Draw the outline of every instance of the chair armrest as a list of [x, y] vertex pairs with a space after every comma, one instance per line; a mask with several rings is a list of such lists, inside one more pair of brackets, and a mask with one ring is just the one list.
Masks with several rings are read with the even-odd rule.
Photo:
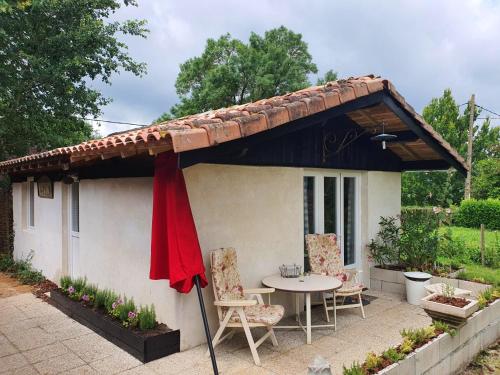
[[275, 289], [273, 288], [253, 288], [249, 289], [244, 289], [243, 292], [245, 294], [266, 294], [275, 292]]
[[360, 281], [358, 277], [363, 271], [362, 270], [352, 269], [344, 269], [345, 272], [350, 274], [350, 275], [349, 279], [353, 278], [355, 282], [360, 283]]
[[354, 269], [345, 269], [344, 270], [346, 273], [357, 274], [364, 272], [362, 270]]
[[227, 307], [243, 307], [247, 306], [256, 305], [258, 301], [254, 300], [232, 300], [228, 301], [214, 301], [214, 305], [216, 306]]

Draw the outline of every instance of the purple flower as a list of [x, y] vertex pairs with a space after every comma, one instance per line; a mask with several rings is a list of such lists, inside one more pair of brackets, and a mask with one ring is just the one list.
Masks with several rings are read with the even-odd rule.
[[85, 294], [80, 298], [85, 302], [89, 302], [90, 300], [90, 299], [89, 295]]
[[129, 311], [128, 314], [128, 319], [130, 319], [131, 320], [136, 318], [137, 314], [133, 311]]
[[116, 300], [114, 303], [113, 301], [112, 308], [113, 310], [117, 308], [119, 305], [123, 304], [123, 301], [120, 299]]
[[75, 288], [72, 286], [70, 286], [67, 290], [69, 294], [71, 294], [75, 293]]

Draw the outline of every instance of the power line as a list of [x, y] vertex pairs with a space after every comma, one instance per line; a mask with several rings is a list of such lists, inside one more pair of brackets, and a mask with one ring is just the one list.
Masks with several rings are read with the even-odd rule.
[[497, 113], [493, 111], [479, 105], [476, 106], [496, 116], [500, 117], [500, 114]]
[[153, 125], [151, 124], [142, 124], [125, 122], [108, 120], [101, 119], [97, 119], [80, 117], [81, 119], [89, 121], [93, 121], [104, 122], [108, 123], [125, 125], [142, 127], [149, 126]]

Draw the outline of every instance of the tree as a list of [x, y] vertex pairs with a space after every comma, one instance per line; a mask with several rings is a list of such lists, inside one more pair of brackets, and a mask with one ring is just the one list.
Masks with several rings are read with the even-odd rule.
[[208, 39], [204, 52], [200, 56], [189, 59], [180, 66], [180, 71], [175, 84], [177, 93], [180, 98], [180, 103], [171, 108], [171, 116], [178, 117], [256, 100], [286, 93], [304, 88], [310, 85], [308, 74], [317, 72], [317, 68], [309, 53], [307, 43], [302, 40], [302, 36], [282, 26], [266, 32], [263, 37], [255, 33], [251, 34], [248, 43], [232, 38], [230, 34], [224, 35], [217, 39]]
[[329, 82], [334, 81], [336, 81], [338, 78], [338, 74], [332, 70], [328, 70], [323, 77], [317, 79], [317, 85], [324, 85]]
[[500, 200], [500, 158], [496, 157], [480, 160], [473, 171], [473, 187], [472, 185], [473, 198], [480, 199], [495, 198]]
[[[118, 34], [146, 37], [145, 20], [129, 20], [121, 22], [111, 22], [107, 20], [122, 4], [116, 0], [25, 0], [21, 1], [1, 1], [0, 7], [0, 160], [21, 155], [33, 149], [48, 149], [82, 141], [92, 136], [92, 127], [81, 118], [99, 115], [101, 107], [111, 101], [89, 85], [92, 80], [101, 80], [109, 85], [114, 73], [124, 70], [136, 75], [145, 74], [145, 65], [134, 61], [128, 54], [126, 44], [117, 40]], [[136, 5], [134, 1], [124, 0], [125, 5]]]
[[[450, 171], [409, 172], [403, 173], [402, 180], [402, 205], [434, 205], [447, 206], [459, 203], [463, 196], [465, 178], [451, 168]], [[446, 89], [441, 98], [433, 98], [423, 111], [423, 117], [438, 132], [465, 158], [467, 151], [467, 139], [469, 112], [468, 108], [461, 114], [460, 109], [453, 97], [450, 89]], [[473, 146], [473, 171], [478, 162], [498, 154], [498, 146], [500, 138], [499, 128], [492, 128], [488, 119], [480, 125], [474, 125]], [[476, 109], [475, 118], [480, 114], [479, 109]]]

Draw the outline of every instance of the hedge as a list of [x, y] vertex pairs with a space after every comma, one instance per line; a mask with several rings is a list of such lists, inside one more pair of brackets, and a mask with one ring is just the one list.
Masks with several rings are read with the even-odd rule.
[[458, 226], [476, 228], [480, 227], [483, 223], [487, 229], [494, 230], [500, 229], [500, 199], [496, 199], [478, 200], [470, 199], [462, 201], [460, 206], [453, 217], [454, 224]]

